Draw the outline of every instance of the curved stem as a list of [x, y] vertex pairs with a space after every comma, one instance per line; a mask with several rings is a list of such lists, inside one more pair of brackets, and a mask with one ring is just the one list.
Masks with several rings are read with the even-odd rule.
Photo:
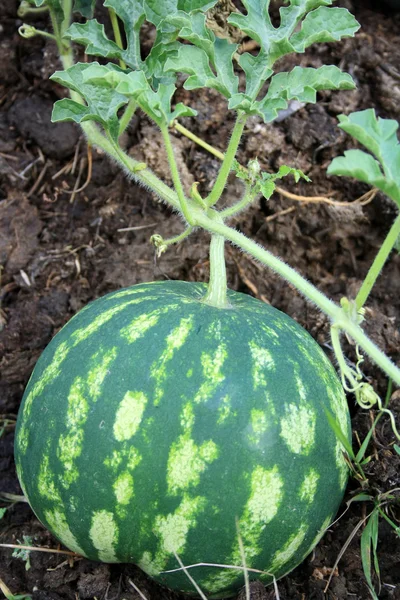
[[255, 201], [260, 194], [252, 190], [250, 186], [247, 186], [246, 192], [241, 200], [235, 204], [223, 210], [218, 214], [224, 219], [229, 218], [234, 216], [245, 209], [248, 205]]
[[351, 321], [345, 314], [342, 309], [329, 299], [293, 269], [282, 261], [239, 232], [200, 213], [196, 218], [196, 224], [211, 232], [221, 235], [250, 254], [262, 263], [272, 269], [292, 284], [311, 302], [317, 305], [319, 309], [329, 316], [334, 324], [347, 333], [360, 346], [381, 369], [400, 386], [400, 369], [394, 365], [390, 359], [372, 342], [359, 326]]
[[194, 225], [192, 214], [189, 209], [186, 197], [184, 192], [177, 165], [167, 125], [163, 125], [160, 127], [166, 150], [173, 183], [179, 200], [181, 211], [189, 225]]
[[356, 297], [356, 305], [358, 310], [363, 307], [382, 270], [384, 265], [390, 254], [400, 234], [400, 213], [397, 217], [384, 241]]
[[345, 380], [348, 380], [351, 386], [351, 391], [355, 391], [355, 390], [360, 384], [360, 382], [356, 380], [356, 378], [352, 369], [348, 367], [342, 349], [340, 341], [340, 329], [336, 326], [332, 326], [330, 329], [331, 339], [332, 345], [342, 378], [343, 386], [346, 391], [349, 391], [348, 386]]
[[39, 30], [32, 26], [25, 23], [17, 29], [20, 36], [26, 39], [29, 39], [36, 36], [47, 37], [45, 38], [51, 39], [57, 42], [57, 39], [55, 35], [45, 31]]
[[221, 196], [225, 187], [230, 172], [232, 168], [233, 163], [243, 132], [247, 118], [246, 113], [239, 112], [226, 153], [225, 153], [223, 161], [218, 175], [212, 190], [208, 197], [206, 198], [206, 202], [209, 207], [214, 206]]
[[23, 18], [27, 16], [33, 16], [40, 15], [49, 10], [49, 8], [46, 4], [40, 7], [34, 7], [29, 4], [27, 0], [23, 0], [20, 5], [17, 11], [18, 17]]
[[180, 234], [171, 238], [167, 239], [162, 238], [159, 234], [154, 234], [156, 235], [151, 236], [150, 240], [155, 246], [157, 250], [157, 256], [159, 257], [167, 250], [168, 246], [181, 242], [185, 239], [190, 236], [194, 229], [190, 226]]

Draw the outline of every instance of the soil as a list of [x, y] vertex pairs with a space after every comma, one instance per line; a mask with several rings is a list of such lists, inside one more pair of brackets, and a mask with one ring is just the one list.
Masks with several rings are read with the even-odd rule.
[[[25, 385], [42, 350], [67, 320], [89, 301], [117, 288], [155, 279], [208, 280], [208, 237], [199, 232], [158, 260], [148, 238], [156, 232], [168, 238], [182, 231], [182, 221], [148, 192], [128, 180], [101, 152], [93, 151], [93, 170], [90, 182], [81, 192], [73, 192], [84, 184], [87, 172], [87, 152], [84, 139], [74, 124], [50, 124], [51, 104], [66, 93], [47, 79], [59, 66], [53, 42], [37, 38], [25, 40], [18, 36], [17, 0], [3, 0], [0, 10], [0, 310], [0, 410], [3, 427], [0, 442], [0, 492], [21, 494], [13, 462], [14, 423]], [[282, 187], [303, 196], [325, 195], [337, 200], [339, 205], [293, 201], [276, 192], [269, 202], [262, 200], [237, 219], [234, 226], [288, 262], [334, 300], [355, 295], [396, 214], [394, 206], [379, 192], [370, 204], [341, 205], [361, 197], [369, 188], [348, 179], [328, 178], [325, 171], [332, 158], [355, 144], [337, 128], [337, 114], [373, 107], [381, 117], [400, 119], [400, 15], [384, 4], [358, 0], [337, 2], [353, 11], [363, 27], [355, 39], [313, 47], [298, 59], [290, 57], [281, 61], [279, 68], [286, 71], [297, 63], [307, 66], [337, 64], [352, 74], [359, 86], [356, 91], [321, 94], [319, 105], [302, 107], [267, 127], [257, 118], [250, 118], [238, 158], [243, 164], [257, 155], [263, 168], [275, 172], [282, 163], [301, 168], [312, 180], [311, 184], [284, 181]], [[30, 593], [34, 600], [94, 599], [131, 600], [140, 598], [131, 581], [148, 600], [184, 599], [152, 584], [135, 566], [100, 564], [55, 553], [30, 552], [30, 566], [12, 555], [12, 549], [0, 548], [0, 577], [14, 594]], [[324, 593], [327, 580], [348, 538], [373, 505], [353, 502], [344, 516], [331, 527], [307, 561], [278, 583], [281, 600], [370, 598], [360, 558], [360, 528], [353, 537], [334, 572], [328, 592]], [[232, 247], [226, 247], [229, 286], [270, 303], [294, 317], [330, 353], [328, 320], [284, 281]], [[398, 364], [400, 357], [400, 255], [393, 252], [369, 300], [365, 326], [373, 340]], [[365, 468], [369, 492], [383, 494], [400, 486], [400, 458], [393, 449], [394, 437], [387, 417], [380, 420], [368, 451], [372, 458]], [[181, 89], [178, 96], [200, 112], [197, 120], [187, 119], [186, 126], [209, 143], [223, 151], [233, 123], [221, 98], [212, 92], [190, 93]], [[38, 522], [26, 503], [4, 504], [9, 507], [1, 521], [0, 543], [27, 543], [55, 549], [60, 545]], [[144, 116], [135, 117], [124, 139], [125, 148], [134, 156], [144, 160], [169, 184], [167, 162], [161, 149], [159, 134]], [[400, 599], [400, 539], [383, 519], [379, 528], [380, 599]], [[219, 167], [218, 160], [176, 133], [173, 143], [188, 185], [198, 180], [201, 193], [210, 189]], [[369, 430], [375, 412], [358, 409], [350, 395], [355, 448]], [[365, 376], [384, 398], [388, 379], [367, 360], [363, 366]], [[252, 584], [252, 599], [274, 599], [275, 589]], [[232, 178], [223, 199], [226, 204], [238, 198], [240, 185]], [[341, 511], [361, 487], [354, 478], [349, 484]], [[391, 518], [399, 523], [398, 495], [388, 508]], [[400, 393], [394, 391], [391, 406], [397, 419], [400, 414]], [[354, 360], [354, 349], [348, 345], [348, 356]]]

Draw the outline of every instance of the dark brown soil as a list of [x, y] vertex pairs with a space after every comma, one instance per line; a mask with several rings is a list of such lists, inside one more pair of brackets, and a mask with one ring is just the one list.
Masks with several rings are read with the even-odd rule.
[[[156, 232], [168, 238], [182, 231], [180, 219], [143, 189], [134, 185], [99, 152], [94, 151], [91, 183], [81, 193], [71, 193], [85, 182], [87, 170], [86, 147], [78, 129], [71, 124], [51, 125], [49, 117], [52, 103], [65, 92], [46, 79], [58, 66], [54, 45], [37, 38], [25, 40], [18, 36], [17, 0], [2, 0], [0, 12], [0, 413], [10, 420], [0, 439], [0, 492], [21, 494], [13, 463], [13, 424], [26, 382], [42, 350], [63, 324], [87, 302], [117, 288], [155, 279], [208, 280], [207, 236], [200, 232], [156, 261], [149, 237]], [[283, 163], [302, 168], [312, 179], [312, 184], [284, 182], [284, 188], [302, 195], [328, 195], [339, 201], [354, 201], [369, 189], [351, 180], [326, 177], [326, 169], [331, 159], [354, 144], [336, 127], [337, 115], [374, 106], [380, 116], [400, 119], [400, 16], [377, 2], [343, 0], [337, 4], [353, 9], [363, 28], [355, 39], [313, 48], [298, 60], [305, 67], [336, 63], [355, 77], [359, 88], [354, 92], [324, 93], [317, 106], [306, 106], [278, 123], [266, 126], [257, 119], [250, 119], [238, 159], [244, 163], [257, 155], [263, 167], [274, 171]], [[236, 227], [280, 256], [337, 302], [344, 294], [353, 298], [396, 214], [393, 205], [379, 193], [369, 205], [338, 206], [292, 201], [276, 193], [269, 202], [262, 201], [236, 220]], [[99, 599], [139, 599], [131, 580], [149, 600], [179, 598], [157, 587], [133, 566], [98, 564], [81, 559], [69, 562], [63, 554], [30, 552], [30, 569], [8, 549], [0, 548], [0, 577], [14, 594], [28, 593], [36, 600]], [[231, 246], [226, 250], [230, 286], [274, 305], [299, 321], [329, 353], [329, 321], [285, 282]], [[278, 585], [281, 600], [323, 599], [325, 585], [337, 557], [354, 528], [374, 506], [354, 502], [344, 517], [330, 529], [312, 555]], [[397, 363], [400, 359], [400, 254], [393, 253], [368, 303], [366, 329], [381, 348]], [[381, 418], [369, 450], [372, 458], [366, 469], [369, 490], [376, 495], [400, 487], [400, 458], [393, 449], [394, 438], [387, 418]], [[209, 91], [191, 94], [182, 90], [179, 95], [197, 109], [200, 117], [186, 126], [223, 151], [233, 123], [220, 96]], [[345, 552], [334, 574], [326, 597], [338, 600], [370, 598], [360, 559], [360, 528]], [[28, 540], [36, 546], [58, 548], [58, 542], [40, 525], [25, 502], [10, 506], [1, 521], [0, 543], [18, 544]], [[379, 530], [380, 598], [400, 600], [400, 539], [383, 520]], [[134, 157], [142, 157], [169, 184], [168, 170], [157, 131], [144, 117], [135, 119], [125, 138], [125, 146]], [[187, 185], [199, 180], [202, 191], [209, 190], [219, 167], [217, 160], [177, 134], [174, 141]], [[350, 396], [355, 446], [365, 437], [375, 413], [359, 410]], [[387, 378], [366, 360], [363, 372], [383, 397], [386, 393]], [[253, 585], [252, 599], [275, 598], [274, 589]], [[224, 197], [227, 203], [238, 197], [239, 185], [233, 178]], [[360, 488], [358, 482], [350, 480], [345, 502]], [[391, 519], [400, 519], [398, 504], [390, 505]], [[391, 407], [399, 417], [400, 401], [397, 391]], [[296, 60], [291, 57], [280, 64], [281, 69], [291, 68]]]

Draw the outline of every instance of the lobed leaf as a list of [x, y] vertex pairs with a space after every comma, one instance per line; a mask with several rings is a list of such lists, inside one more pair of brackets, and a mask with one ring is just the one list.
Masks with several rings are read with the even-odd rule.
[[210, 66], [210, 59], [204, 50], [196, 46], [182, 45], [179, 48], [175, 56], [169, 58], [164, 66], [166, 71], [182, 72], [190, 75], [183, 86], [188, 90], [206, 87], [216, 89], [223, 95], [228, 98], [237, 93], [238, 87], [238, 78], [234, 73], [232, 61], [232, 57], [237, 48], [236, 44], [231, 44], [226, 40], [217, 38], [214, 42], [212, 52], [212, 63], [216, 73], [215, 75]]
[[266, 123], [273, 121], [278, 115], [280, 110], [286, 109], [290, 100], [295, 100], [308, 103], [315, 103], [317, 99], [317, 92], [323, 90], [353, 89], [355, 85], [353, 80], [349, 74], [343, 73], [337, 66], [324, 66], [317, 69], [296, 67], [290, 72], [279, 73], [272, 78], [267, 94], [262, 100], [251, 102], [251, 98], [244, 94], [238, 94], [230, 100], [230, 108], [241, 109], [252, 114], [259, 114]]
[[353, 37], [360, 27], [353, 15], [345, 8], [329, 8], [322, 6], [307, 15], [302, 24], [300, 31], [292, 35], [290, 40], [295, 52], [304, 52], [307, 47], [316, 42], [331, 42], [338, 41], [347, 37]]
[[176, 14], [166, 19], [166, 22], [177, 28], [177, 35], [181, 38], [191, 42], [193, 46], [181, 44], [175, 54], [170, 56], [165, 65], [165, 71], [182, 72], [190, 75], [184, 86], [187, 89], [195, 89], [203, 87], [214, 88], [226, 97], [229, 98], [238, 91], [238, 77], [234, 74], [233, 61], [233, 56], [237, 50], [237, 45], [232, 43], [225, 39], [216, 38], [213, 32], [206, 27], [206, 16], [202, 13], [198, 12], [187, 14], [179, 10]]
[[132, 72], [128, 74], [122, 73], [117, 74], [118, 79], [118, 83], [116, 87], [116, 92], [123, 95], [127, 98], [133, 98], [144, 112], [150, 116], [159, 126], [168, 125], [175, 119], [181, 116], [194, 116], [197, 112], [181, 103], [177, 104], [174, 110], [171, 109], [171, 102], [176, 89], [174, 84], [160, 84], [156, 92], [152, 89], [143, 72]]
[[379, 513], [375, 510], [370, 517], [362, 533], [360, 542], [361, 556], [364, 574], [366, 578], [371, 595], [374, 600], [379, 600], [374, 589], [372, 581], [372, 571], [371, 550], [371, 546], [375, 556], [377, 544], [377, 537]]
[[108, 39], [105, 32], [104, 25], [100, 24], [96, 19], [92, 19], [83, 24], [75, 23], [70, 26], [66, 33], [66, 37], [73, 41], [81, 44], [86, 47], [86, 54], [90, 55], [99, 56], [106, 58], [123, 59], [123, 52], [116, 43]]
[[140, 69], [143, 65], [140, 52], [140, 41], [139, 37], [140, 29], [145, 19], [145, 12], [143, 6], [143, 1], [121, 0], [106, 0], [103, 5], [113, 9], [124, 25], [126, 40], [126, 49], [122, 49], [114, 42], [108, 39], [105, 33], [104, 26], [99, 23], [94, 19], [90, 20], [83, 24], [72, 24], [66, 33], [66, 37], [85, 46], [87, 54], [109, 58], [116, 58], [124, 61], [127, 65], [133, 69]]
[[81, 105], [73, 100], [65, 99], [55, 102], [52, 117], [53, 122], [64, 120], [74, 121], [78, 123], [89, 120], [93, 120], [101, 124], [110, 134], [114, 139], [118, 139], [119, 127], [119, 121], [117, 115], [119, 109], [128, 102], [128, 98], [115, 89], [118, 82], [118, 73], [122, 72], [117, 66], [110, 64], [106, 66], [94, 63], [78, 63], [64, 71], [59, 71], [53, 74], [51, 79], [62, 85], [79, 93], [86, 100], [86, 105]]
[[[215, 40], [215, 36], [206, 26], [204, 13], [195, 13], [188, 14], [179, 10], [163, 20], [176, 27], [179, 37], [190, 42], [193, 46], [183, 45], [168, 57], [165, 70], [188, 73], [189, 77], [185, 84], [186, 89], [196, 89], [202, 87], [208, 87], [216, 89], [230, 100], [229, 107], [236, 110], [242, 110], [249, 114], [260, 114], [267, 122], [276, 117], [278, 111], [287, 106], [284, 95], [278, 94], [269, 98], [266, 104], [253, 104], [262, 85], [272, 74], [272, 66], [276, 59], [290, 52], [303, 52], [307, 46], [316, 41], [331, 41], [353, 35], [359, 26], [352, 15], [345, 9], [331, 8], [332, 0], [290, 0], [290, 6], [280, 8], [281, 20], [280, 26], [276, 28], [272, 25], [269, 14], [269, 1], [261, 0], [243, 0], [248, 14], [233, 13], [228, 17], [228, 22], [238, 27], [260, 44], [261, 50], [257, 56], [246, 53], [240, 56], [239, 63], [246, 75], [246, 91], [238, 93], [238, 79], [233, 70], [233, 59], [238, 47], [225, 40]], [[301, 93], [306, 96], [306, 101], [315, 102], [315, 91], [319, 89], [347, 89], [355, 87], [351, 78], [342, 74], [337, 82], [339, 70], [332, 66], [331, 71], [325, 70], [312, 71], [321, 78], [320, 88], [317, 81], [305, 82]], [[302, 21], [302, 25], [299, 31], [294, 31]], [[296, 72], [291, 76], [294, 83]]]
[[268, 67], [268, 57], [262, 50], [256, 57], [247, 52], [239, 56], [239, 63], [246, 76], [246, 88], [244, 96], [249, 98], [251, 103], [251, 98], [256, 97], [260, 88], [260, 82], [263, 82], [270, 78], [274, 71]]
[[178, 11], [177, 13], [165, 18], [167, 23], [171, 25], [177, 30], [177, 35], [181, 38], [191, 42], [191, 43], [204, 51], [208, 57], [212, 58], [215, 37], [214, 33], [206, 27], [206, 17], [204, 13], [196, 12], [193, 14], [188, 14], [182, 11]]
[[[358, 150], [352, 150], [344, 152], [344, 157], [339, 157], [334, 159], [328, 169], [329, 174], [352, 177], [380, 189], [400, 206], [400, 146], [397, 135], [399, 124], [394, 120], [377, 118], [374, 109], [370, 109], [346, 115], [339, 116], [339, 127], [352, 136], [369, 150], [371, 154]], [[375, 156], [376, 160], [371, 155]]]
[[[274, 27], [270, 19], [269, 12], [270, 1], [260, 0], [242, 0], [248, 14], [232, 13], [227, 21], [243, 31], [250, 37], [259, 43], [262, 51], [268, 56], [268, 67], [270, 68], [277, 59], [292, 52], [302, 52], [311, 44], [315, 42], [329, 42], [352, 36], [359, 29], [359, 25], [353, 16], [345, 9], [331, 8], [332, 0], [290, 0], [290, 5], [279, 8], [281, 20], [279, 27]], [[297, 31], [298, 25], [302, 23], [301, 30]]]

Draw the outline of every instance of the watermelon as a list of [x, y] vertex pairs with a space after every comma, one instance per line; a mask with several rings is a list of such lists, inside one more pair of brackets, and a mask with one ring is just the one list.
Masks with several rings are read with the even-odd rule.
[[[185, 573], [179, 569], [179, 558], [209, 598], [223, 598], [232, 595], [244, 584], [243, 555], [248, 568], [264, 571], [263, 575], [250, 571], [250, 578], [260, 577], [266, 584], [288, 573], [310, 553], [334, 517], [341, 502], [348, 475], [342, 447], [327, 419], [331, 413], [350, 440], [350, 421], [345, 395], [331, 363], [311, 336], [287, 315], [247, 295], [229, 291], [229, 308], [216, 308], [204, 303], [205, 285], [173, 281], [141, 284], [106, 295], [85, 307], [57, 334], [40, 357], [25, 392], [18, 419], [15, 451], [17, 472], [23, 490], [38, 518], [65, 546], [87, 558], [110, 563], [135, 563], [164, 586], [193, 595], [197, 594]], [[238, 566], [233, 569], [209, 564]]]

